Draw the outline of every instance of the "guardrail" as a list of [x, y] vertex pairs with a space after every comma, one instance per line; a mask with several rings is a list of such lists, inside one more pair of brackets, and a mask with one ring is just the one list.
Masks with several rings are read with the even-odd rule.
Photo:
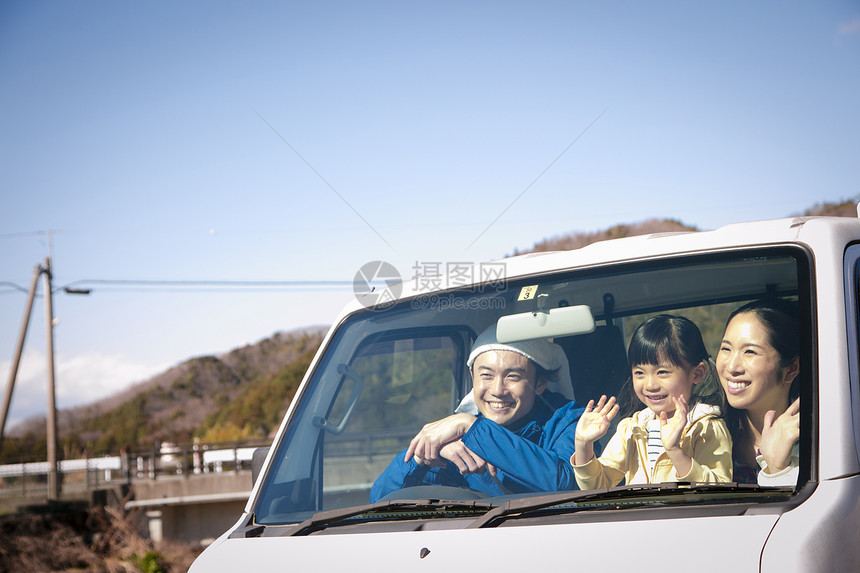
[[[103, 470], [107, 472], [117, 471], [121, 469], [121, 459], [118, 455], [109, 457], [71, 460], [64, 460], [59, 462], [59, 472], [66, 473], [85, 471], [96, 471]], [[0, 465], [0, 478], [13, 477], [25, 475], [34, 475], [47, 474], [49, 470], [49, 466], [48, 462], [31, 462], [24, 463]]]
[[[126, 481], [122, 474], [122, 462], [118, 455], [96, 458], [58, 461], [58, 471], [63, 489], [67, 497], [78, 499], [88, 497], [89, 492], [111, 484], [122, 483]], [[47, 495], [49, 466], [48, 462], [29, 462], [23, 463], [0, 465], [0, 498], [36, 498]]]

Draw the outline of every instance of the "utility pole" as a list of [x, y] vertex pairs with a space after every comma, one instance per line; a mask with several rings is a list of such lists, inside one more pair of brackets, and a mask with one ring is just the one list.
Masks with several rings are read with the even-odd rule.
[[33, 304], [38, 284], [38, 280], [43, 270], [40, 265], [36, 265], [28, 294], [25, 312], [19, 333], [18, 342], [10, 370], [2, 412], [0, 412], [0, 448], [2, 448], [3, 440], [5, 432], [5, 426], [11, 401], [14, 385], [19, 367], [30, 318]]
[[36, 265], [28, 296], [28, 300], [8, 381], [0, 422], [0, 447], [2, 447], [6, 421], [23, 349], [39, 278], [43, 274], [45, 278], [45, 296], [47, 373], [48, 377], [47, 429], [48, 485], [48, 501], [58, 500], [60, 496], [60, 487], [57, 448], [58, 441], [56, 404], [53, 335], [52, 282], [52, 268], [51, 257], [46, 257], [44, 266]]
[[54, 354], [53, 335], [52, 284], [52, 269], [51, 258], [47, 257], [43, 271], [45, 279], [45, 306], [46, 328], [46, 342], [48, 389], [47, 420], [47, 453], [49, 470], [48, 479], [48, 501], [58, 500], [60, 495], [60, 487], [58, 471], [57, 440], [57, 418], [55, 394]]

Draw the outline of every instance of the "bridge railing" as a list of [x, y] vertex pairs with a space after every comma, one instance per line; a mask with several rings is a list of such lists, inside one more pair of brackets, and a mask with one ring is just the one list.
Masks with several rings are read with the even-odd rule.
[[133, 479], [156, 479], [160, 476], [187, 476], [228, 471], [237, 472], [250, 469], [252, 456], [255, 449], [269, 445], [269, 441], [252, 440], [248, 441], [213, 443], [202, 443], [198, 442], [179, 444], [168, 442], [162, 443], [157, 447], [125, 453], [127, 460], [126, 473]]
[[[202, 444], [198, 443], [184, 444], [162, 443], [159, 447], [99, 457], [62, 460], [58, 462], [58, 472], [64, 497], [78, 497], [88, 492], [102, 487], [144, 479], [152, 480], [162, 478], [229, 471], [238, 472], [250, 468], [252, 454], [257, 447], [269, 445], [262, 441]], [[47, 495], [49, 464], [45, 461], [23, 461], [19, 463], [0, 464], [0, 497], [14, 497], [29, 498]]]
[[[187, 478], [195, 475], [250, 470], [254, 449], [270, 445], [266, 440], [251, 440], [238, 442], [204, 443], [196, 442], [180, 444], [164, 442], [155, 447], [121, 452], [117, 455], [66, 460], [57, 463], [63, 491], [69, 493], [76, 491], [88, 491], [116, 483], [129, 483], [135, 480], [151, 480], [181, 477]], [[373, 455], [388, 455], [401, 449], [415, 433], [414, 427], [394, 430], [360, 432], [328, 437], [326, 444], [326, 456], [341, 459], [366, 457], [369, 461]], [[0, 497], [35, 496], [47, 492], [48, 461], [33, 461], [0, 465]]]

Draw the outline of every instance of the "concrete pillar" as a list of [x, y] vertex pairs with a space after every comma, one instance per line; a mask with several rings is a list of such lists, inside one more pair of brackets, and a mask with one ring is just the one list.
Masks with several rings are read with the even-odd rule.
[[145, 513], [148, 520], [149, 538], [156, 543], [160, 543], [163, 539], [163, 515], [161, 510], [150, 510]]

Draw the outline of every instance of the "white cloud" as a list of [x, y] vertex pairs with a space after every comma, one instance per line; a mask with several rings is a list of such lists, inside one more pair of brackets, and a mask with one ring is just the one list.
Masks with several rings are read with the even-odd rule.
[[106, 355], [96, 352], [91, 352], [76, 356], [64, 361], [60, 360], [57, 369], [57, 395], [58, 403], [62, 408], [88, 403], [107, 396], [125, 388], [131, 384], [149, 377], [165, 369], [163, 365], [154, 366], [139, 363], [120, 355]]
[[[59, 409], [86, 404], [111, 395], [126, 388], [132, 384], [146, 379], [167, 369], [169, 365], [140, 363], [121, 355], [105, 355], [95, 351], [67, 358], [58, 355], [55, 360], [55, 397]], [[37, 350], [28, 350], [22, 356], [7, 422], [7, 428], [29, 417], [45, 413], [47, 409], [47, 363], [45, 354]], [[11, 367], [11, 361], [0, 362], [4, 396]]]
[[[47, 397], [46, 366], [44, 354], [32, 351], [27, 351], [22, 356], [18, 371], [7, 421], [7, 429], [19, 421], [30, 416], [45, 412], [47, 408]], [[10, 360], [0, 363], [0, 374], [2, 374], [3, 390], [5, 396], [12, 363]]]
[[860, 17], [855, 17], [854, 19], [846, 23], [840, 25], [839, 30], [839, 35], [852, 35], [860, 33]]

